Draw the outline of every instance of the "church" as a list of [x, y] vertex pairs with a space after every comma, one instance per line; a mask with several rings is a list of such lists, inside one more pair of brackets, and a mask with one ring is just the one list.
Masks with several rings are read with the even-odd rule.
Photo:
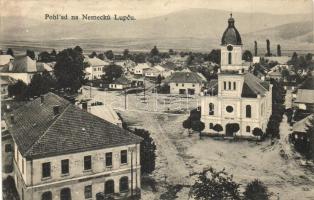
[[[253, 130], [256, 128], [265, 133], [268, 121], [272, 111], [272, 86], [269, 82], [260, 80], [248, 71], [249, 67], [242, 59], [242, 42], [240, 34], [235, 26], [235, 21], [231, 14], [230, 18], [228, 20], [228, 26], [223, 35], [221, 41], [221, 66], [218, 72], [218, 79], [211, 80], [207, 87], [204, 91], [201, 98], [201, 121], [205, 123], [205, 127], [204, 132], [209, 134], [216, 135], [218, 134], [227, 137], [238, 137], [249, 138], [254, 137]], [[223, 130], [215, 131], [213, 128], [219, 124]]]

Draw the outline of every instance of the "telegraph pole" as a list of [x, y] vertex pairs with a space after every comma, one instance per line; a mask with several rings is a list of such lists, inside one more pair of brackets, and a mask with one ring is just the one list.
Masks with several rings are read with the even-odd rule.
[[125, 88], [124, 90], [125, 102], [124, 101], [125, 107], [125, 111], [127, 108], [127, 93]]

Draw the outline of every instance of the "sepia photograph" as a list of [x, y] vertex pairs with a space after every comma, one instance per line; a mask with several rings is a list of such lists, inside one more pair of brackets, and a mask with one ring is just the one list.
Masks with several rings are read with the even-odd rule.
[[0, 0], [0, 77], [1, 105], [1, 185], [0, 199], [7, 200], [314, 200], [314, 0], [88, 0]]

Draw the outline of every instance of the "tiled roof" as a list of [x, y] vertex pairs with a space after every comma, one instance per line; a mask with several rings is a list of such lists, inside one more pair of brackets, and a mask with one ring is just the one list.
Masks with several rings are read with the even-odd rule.
[[[9, 129], [18, 148], [23, 156], [29, 158], [39, 158], [66, 154], [106, 148], [131, 144], [138, 143], [142, 139], [117, 126], [100, 118], [82, 110], [66, 101], [66, 100], [52, 93], [49, 93], [44, 96], [44, 102], [41, 104], [41, 98], [38, 98], [13, 112], [14, 116], [14, 123], [10, 122], [10, 117], [5, 118], [9, 123]], [[54, 116], [53, 108], [56, 104], [60, 106], [59, 115]]]
[[0, 65], [4, 65], [9, 63], [11, 59], [13, 59], [15, 58], [10, 55], [0, 55]]
[[131, 81], [126, 78], [125, 76], [122, 76], [120, 77], [113, 82], [115, 84], [119, 84], [124, 85], [131, 84]]
[[86, 62], [89, 64], [91, 65], [89, 66], [103, 66], [108, 65], [111, 63], [102, 60], [96, 57], [91, 58], [87, 57], [85, 61]]
[[310, 77], [306, 79], [302, 84], [299, 89], [301, 89], [314, 90], [314, 77]]
[[0, 85], [4, 85], [13, 84], [17, 81], [16, 80], [8, 76], [0, 76]]
[[260, 79], [256, 77], [252, 74], [250, 73], [246, 73], [244, 76], [244, 81], [243, 85], [242, 92], [241, 96], [243, 97], [252, 98], [256, 98], [258, 94], [264, 96], [269, 89], [269, 82], [260, 80]]
[[314, 114], [310, 115], [303, 119], [299, 121], [294, 123], [293, 128], [293, 132], [301, 132], [305, 133], [307, 130], [309, 125], [311, 125], [310, 122], [310, 121], [314, 119]]
[[202, 77], [200, 77], [197, 73], [193, 72], [185, 72], [179, 71], [181, 72], [175, 72], [165, 80], [165, 82], [174, 83], [200, 83], [205, 82]]
[[297, 92], [297, 96], [295, 102], [296, 103], [301, 103], [314, 104], [314, 90], [302, 89], [298, 89]]
[[46, 70], [48, 71], [52, 71], [52, 68], [48, 65], [44, 63], [37, 62], [34, 60], [33, 60], [28, 56], [17, 56], [14, 60], [12, 64], [12, 68], [11, 70], [9, 65], [6, 65], [1, 68], [1, 72], [5, 72], [22, 73], [38, 72], [42, 72]]

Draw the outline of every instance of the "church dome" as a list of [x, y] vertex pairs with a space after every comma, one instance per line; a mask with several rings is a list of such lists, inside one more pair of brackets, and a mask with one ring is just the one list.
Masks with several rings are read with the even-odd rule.
[[229, 19], [228, 20], [228, 26], [226, 30], [224, 32], [221, 40], [221, 44], [224, 45], [232, 44], [233, 45], [242, 45], [242, 42], [241, 37], [237, 29], [235, 28], [234, 23], [235, 21], [233, 17], [232, 19], [232, 14], [231, 14]]

